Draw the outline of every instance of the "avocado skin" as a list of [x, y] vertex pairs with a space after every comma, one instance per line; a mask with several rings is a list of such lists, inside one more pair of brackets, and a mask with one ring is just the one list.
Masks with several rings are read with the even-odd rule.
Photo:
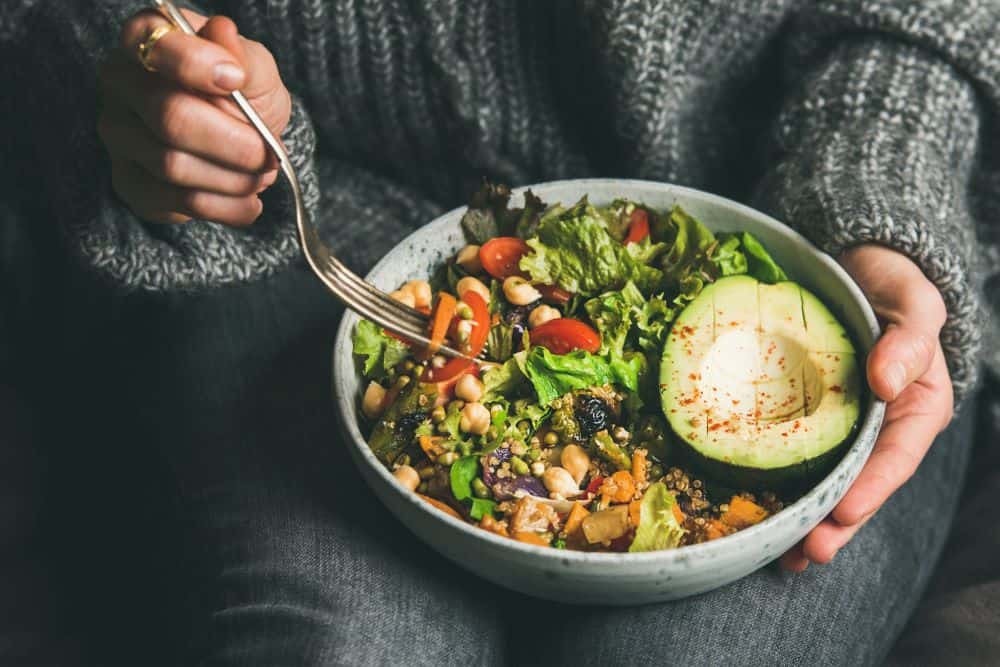
[[704, 456], [672, 430], [674, 450], [681, 461], [697, 475], [702, 475], [707, 481], [735, 489], [755, 492], [770, 491], [792, 495], [803, 493], [814, 486], [834, 469], [853, 441], [858, 427], [857, 422], [850, 434], [843, 441], [820, 456], [792, 465], [779, 468], [765, 469], [734, 465]]

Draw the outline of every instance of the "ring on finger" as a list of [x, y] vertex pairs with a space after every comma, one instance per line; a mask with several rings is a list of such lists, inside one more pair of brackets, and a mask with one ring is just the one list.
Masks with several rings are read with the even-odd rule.
[[150, 72], [155, 72], [158, 70], [150, 63], [149, 58], [153, 49], [159, 40], [168, 33], [175, 29], [171, 24], [163, 24], [156, 28], [147, 36], [145, 40], [139, 43], [137, 47], [138, 58], [145, 69]]

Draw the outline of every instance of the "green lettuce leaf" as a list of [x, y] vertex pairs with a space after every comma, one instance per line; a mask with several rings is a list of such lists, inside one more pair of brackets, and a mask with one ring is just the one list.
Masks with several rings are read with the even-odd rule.
[[361, 320], [355, 329], [352, 341], [354, 354], [362, 358], [362, 369], [365, 379], [376, 379], [384, 377], [387, 373], [409, 355], [409, 348], [402, 342], [385, 334], [381, 327], [367, 320]]
[[554, 400], [572, 390], [608, 384], [613, 381], [612, 371], [607, 361], [585, 351], [579, 350], [563, 355], [555, 355], [545, 348], [536, 346], [531, 349], [526, 356], [523, 370], [535, 389], [540, 405], [546, 406]]
[[788, 277], [779, 265], [772, 258], [761, 243], [748, 232], [743, 232], [740, 237], [748, 266], [748, 273], [759, 280], [770, 284], [788, 280]]
[[701, 223], [676, 205], [667, 216], [656, 216], [651, 226], [654, 240], [666, 243], [671, 247], [661, 259], [664, 287], [671, 291], [677, 290], [678, 286], [685, 277], [699, 270], [706, 259], [706, 251], [715, 241], [714, 235]]
[[450, 467], [450, 485], [453, 496], [459, 501], [467, 503], [470, 507], [470, 514], [472, 518], [478, 520], [495, 509], [496, 503], [492, 500], [475, 497], [472, 492], [471, 483], [479, 475], [480, 463], [478, 456], [471, 455], [460, 458]]
[[629, 550], [631, 552], [641, 552], [662, 550], [676, 548], [679, 544], [686, 531], [679, 525], [673, 513], [673, 506], [677, 501], [661, 481], [649, 486], [642, 499], [640, 507], [640, 522]]
[[501, 398], [519, 395], [522, 391], [528, 387], [528, 380], [523, 370], [524, 360], [527, 355], [527, 351], [521, 351], [502, 364], [485, 372], [482, 378], [484, 385], [484, 394], [481, 401], [485, 403], [491, 402]]
[[659, 282], [662, 276], [661, 272], [636, 260], [625, 247], [611, 236], [596, 210], [584, 200], [558, 216], [546, 216], [538, 227], [538, 236], [527, 241], [533, 252], [521, 258], [519, 266], [535, 280], [547, 284], [557, 284], [568, 291], [589, 296], [620, 287], [632, 279], [642, 290], [652, 290]]
[[741, 242], [737, 235], [729, 233], [720, 233], [717, 238], [718, 242], [711, 251], [709, 258], [715, 269], [714, 277], [720, 277], [747, 273], [747, 258], [740, 248]]

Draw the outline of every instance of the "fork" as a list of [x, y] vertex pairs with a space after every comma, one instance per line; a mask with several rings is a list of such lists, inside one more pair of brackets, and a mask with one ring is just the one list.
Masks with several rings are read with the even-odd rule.
[[[329, 248], [319, 237], [304, 207], [299, 179], [284, 147], [275, 137], [242, 93], [234, 90], [230, 96], [278, 159], [281, 171], [288, 180], [294, 198], [296, 223], [301, 250], [311, 270], [340, 301], [363, 317], [402, 337], [427, 347], [432, 344], [427, 334], [429, 317], [423, 313], [397, 301], [384, 292], [362, 279], [336, 258]], [[197, 35], [195, 31], [182, 13], [171, 0], [153, 0], [158, 9], [176, 28], [188, 35]], [[438, 353], [478, 361], [449, 346], [443, 344], [438, 347]]]

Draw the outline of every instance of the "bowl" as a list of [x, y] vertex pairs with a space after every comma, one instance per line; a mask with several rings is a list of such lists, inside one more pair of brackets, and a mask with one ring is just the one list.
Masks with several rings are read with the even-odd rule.
[[[871, 451], [883, 419], [884, 404], [868, 393], [855, 439], [833, 471], [796, 502], [757, 525], [718, 540], [671, 550], [641, 553], [590, 553], [538, 547], [503, 538], [439, 512], [399, 485], [369, 449], [358, 423], [361, 384], [352, 355], [351, 336], [359, 317], [348, 310], [338, 330], [333, 351], [333, 393], [345, 435], [345, 443], [365, 480], [383, 503], [419, 538], [453, 562], [499, 585], [532, 596], [569, 603], [627, 605], [658, 602], [695, 595], [724, 585], [764, 567], [799, 541], [831, 511], [855, 479]], [[614, 179], [583, 179], [544, 183], [515, 190], [512, 205], [521, 205], [523, 191], [529, 187], [546, 202], [572, 203], [585, 194], [597, 205], [625, 196], [661, 210], [679, 204], [714, 231], [747, 230], [757, 237], [791, 277], [819, 296], [851, 333], [860, 353], [867, 353], [880, 333], [874, 312], [856, 284], [832, 258], [822, 253], [798, 233], [770, 217], [741, 204], [696, 190], [662, 183]], [[448, 212], [410, 235], [391, 251], [368, 273], [368, 280], [388, 292], [409, 279], [424, 278], [466, 243], [459, 223], [465, 207]]]

